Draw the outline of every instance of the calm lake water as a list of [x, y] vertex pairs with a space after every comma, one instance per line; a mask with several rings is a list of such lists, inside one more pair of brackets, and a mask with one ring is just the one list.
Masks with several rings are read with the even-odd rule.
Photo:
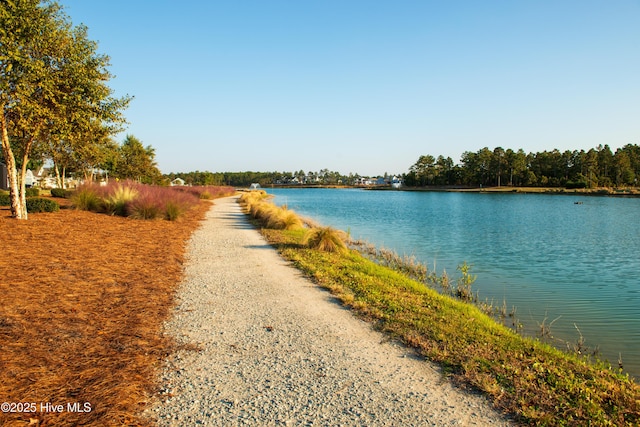
[[516, 315], [529, 335], [535, 335], [541, 323], [550, 324], [553, 337], [576, 343], [579, 336], [576, 325], [590, 347], [598, 346], [602, 356], [616, 366], [620, 354], [625, 370], [640, 379], [640, 232], [638, 225], [640, 198], [584, 197], [556, 195], [379, 191], [332, 189], [268, 189], [277, 204], [285, 204], [302, 215], [349, 232], [353, 238], [360, 238], [402, 254], [413, 255], [440, 274], [445, 268], [450, 277], [458, 277], [456, 266], [465, 261], [473, 266], [472, 273], [478, 275], [472, 289], [480, 292], [480, 299], [492, 300], [499, 306], [506, 299], [508, 309], [516, 307]]

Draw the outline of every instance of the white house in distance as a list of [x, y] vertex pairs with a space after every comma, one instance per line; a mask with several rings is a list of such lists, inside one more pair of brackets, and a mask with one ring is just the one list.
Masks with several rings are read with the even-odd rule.
[[[8, 171], [4, 163], [0, 163], [0, 190], [8, 190], [9, 188]], [[29, 168], [26, 173], [25, 180], [25, 188], [29, 188], [35, 185], [36, 181], [33, 173]]]
[[183, 179], [179, 178], [176, 178], [170, 182], [170, 186], [183, 186], [185, 185], [185, 181]]

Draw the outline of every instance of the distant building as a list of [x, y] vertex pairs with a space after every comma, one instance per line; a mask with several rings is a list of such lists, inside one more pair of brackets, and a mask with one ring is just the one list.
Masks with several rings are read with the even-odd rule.
[[185, 185], [185, 181], [184, 180], [180, 178], [173, 179], [170, 183], [171, 186], [183, 186]]
[[33, 173], [29, 168], [26, 172], [25, 179], [25, 186], [26, 188], [30, 188], [34, 186], [36, 183], [36, 181]]

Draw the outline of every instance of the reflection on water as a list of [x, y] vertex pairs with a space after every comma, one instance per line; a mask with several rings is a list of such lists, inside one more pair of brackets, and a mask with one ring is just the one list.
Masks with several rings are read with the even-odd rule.
[[517, 316], [528, 333], [534, 334], [540, 323], [553, 321], [552, 334], [562, 340], [576, 342], [580, 332], [590, 347], [599, 346], [603, 356], [616, 366], [620, 353], [626, 370], [636, 377], [640, 377], [640, 234], [636, 220], [640, 212], [640, 198], [582, 197], [579, 205], [575, 196], [508, 194], [376, 191], [323, 189], [273, 189], [267, 191], [277, 196], [275, 201], [327, 225], [350, 231], [351, 235], [394, 250], [400, 254], [414, 255], [431, 268], [455, 275], [457, 265], [465, 261], [473, 265], [473, 273], [479, 275], [473, 289], [480, 290], [480, 298], [517, 307]]

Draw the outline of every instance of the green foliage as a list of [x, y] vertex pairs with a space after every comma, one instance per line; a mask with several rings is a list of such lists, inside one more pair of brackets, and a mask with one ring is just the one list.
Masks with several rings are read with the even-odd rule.
[[72, 197], [73, 206], [77, 209], [82, 210], [96, 212], [100, 212], [103, 207], [103, 202], [100, 196], [95, 188], [91, 186], [85, 186], [87, 187], [82, 187], [75, 191]]
[[[283, 231], [263, 229], [263, 234], [281, 253], [320, 285], [328, 289], [347, 306], [383, 330], [429, 358], [443, 365], [450, 374], [485, 393], [497, 407], [512, 414], [523, 424], [545, 426], [569, 426], [600, 425], [635, 426], [640, 422], [640, 387], [629, 378], [608, 365], [600, 363], [590, 364], [587, 359], [561, 351], [531, 338], [525, 338], [502, 326], [473, 306], [441, 294], [397, 272], [364, 258], [354, 251], [324, 252], [302, 247], [302, 233], [298, 231]], [[474, 281], [467, 264], [463, 264], [460, 269], [462, 276], [458, 286], [465, 290]]]
[[586, 181], [567, 181], [565, 188], [570, 189], [582, 189], [587, 188], [587, 184], [588, 185]]
[[55, 201], [50, 199], [35, 197], [26, 199], [26, 204], [27, 212], [31, 213], [50, 212], [55, 212], [59, 211], [59, 204]]
[[143, 183], [149, 184], [160, 183], [161, 174], [155, 162], [155, 150], [150, 146], [143, 146], [142, 142], [133, 135], [127, 135], [123, 143], [119, 148], [116, 154], [115, 165], [115, 170], [111, 175], [122, 180], [134, 180]]
[[52, 197], [61, 198], [67, 198], [71, 196], [72, 192], [68, 190], [60, 188], [55, 188], [51, 189], [51, 195]]
[[451, 185], [481, 186], [528, 186], [563, 187], [574, 189], [616, 186], [637, 186], [636, 178], [640, 173], [640, 145], [628, 144], [613, 153], [608, 145], [601, 146], [587, 150], [562, 151], [556, 150], [526, 154], [522, 149], [516, 151], [497, 147], [493, 150], [485, 147], [475, 152], [463, 152], [459, 165], [454, 165], [450, 158], [439, 156], [437, 160], [431, 155], [422, 155], [404, 176], [405, 184], [411, 186]]
[[[96, 141], [105, 139], [108, 134], [119, 132], [118, 125], [124, 120], [120, 111], [128, 105], [129, 98], [114, 99], [107, 83], [112, 76], [106, 69], [109, 64], [109, 57], [97, 53], [97, 44], [87, 38], [88, 32], [85, 26], [74, 27], [58, 3], [51, 1], [21, 0], [0, 2], [0, 103], [4, 117], [0, 121], [2, 149], [6, 159], [11, 159], [7, 164], [10, 181], [15, 183], [21, 179], [14, 160], [18, 158], [27, 162], [34, 151], [48, 155], [56, 162], [60, 160], [55, 154], [68, 153], [87, 166], [96, 166], [98, 161], [94, 158]], [[25, 206], [12, 206], [12, 216], [26, 220]], [[9, 140], [9, 136], [19, 136]]]
[[25, 196], [28, 197], [38, 197], [40, 194], [40, 190], [37, 188], [33, 187], [31, 188], [26, 188], [25, 191]]
[[456, 296], [462, 300], [470, 303], [473, 299], [473, 293], [471, 289], [472, 284], [473, 284], [478, 276], [470, 274], [471, 266], [465, 262], [458, 266], [457, 270], [461, 272], [461, 277], [457, 281]]
[[10, 197], [8, 193], [0, 193], [0, 206], [10, 206], [11, 204], [11, 202]]
[[184, 180], [187, 185], [227, 185], [237, 187], [248, 187], [253, 183], [258, 183], [264, 187], [273, 184], [280, 184], [291, 185], [303, 183], [310, 184], [328, 185], [347, 184], [354, 184], [356, 179], [360, 175], [343, 175], [336, 171], [330, 171], [325, 169], [318, 172], [306, 172], [302, 171], [290, 172], [256, 172], [252, 171], [238, 172], [216, 172], [202, 171], [189, 172], [171, 173], [164, 175], [165, 181], [169, 182], [176, 178], [180, 178]]

